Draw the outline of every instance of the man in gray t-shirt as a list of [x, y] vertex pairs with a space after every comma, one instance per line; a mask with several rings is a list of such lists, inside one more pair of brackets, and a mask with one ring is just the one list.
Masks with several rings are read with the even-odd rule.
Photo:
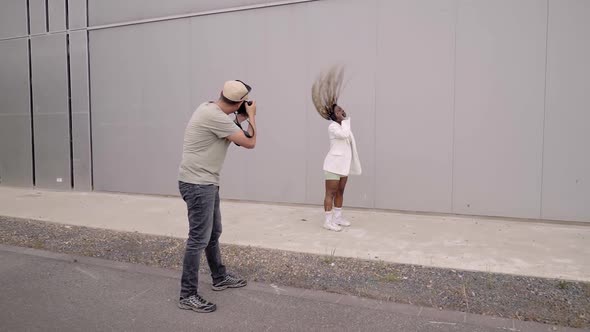
[[[218, 101], [201, 104], [194, 112], [185, 130], [182, 160], [179, 169], [179, 190], [188, 208], [189, 233], [183, 263], [180, 298], [178, 306], [182, 309], [192, 310], [198, 312], [211, 312], [216, 310], [216, 305], [202, 298], [198, 293], [198, 275], [201, 253], [205, 251], [213, 282], [213, 290], [217, 291], [246, 286], [247, 280], [228, 274], [222, 262], [218, 241], [221, 234], [221, 220], [219, 196], [219, 177], [230, 142], [248, 149], [254, 148], [256, 143], [256, 104], [246, 100], [251, 89], [245, 82], [237, 81], [226, 81]], [[239, 124], [247, 119], [249, 123], [248, 131], [243, 131]], [[228, 115], [232, 113], [236, 113], [235, 123]]]
[[184, 182], [196, 184], [219, 184], [219, 176], [226, 154], [230, 142], [227, 137], [241, 130], [238, 127], [221, 109], [215, 102], [208, 102], [200, 105], [193, 114], [187, 126], [185, 133], [183, 151], [183, 158], [180, 167], [179, 176], [179, 180]]

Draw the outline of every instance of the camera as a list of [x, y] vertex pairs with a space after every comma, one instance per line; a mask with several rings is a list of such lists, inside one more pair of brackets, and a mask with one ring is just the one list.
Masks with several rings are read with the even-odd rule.
[[238, 114], [241, 114], [247, 116], [246, 105], [247, 103], [249, 107], [250, 106], [251, 106], [253, 102], [251, 101], [245, 101], [240, 107], [237, 111]]

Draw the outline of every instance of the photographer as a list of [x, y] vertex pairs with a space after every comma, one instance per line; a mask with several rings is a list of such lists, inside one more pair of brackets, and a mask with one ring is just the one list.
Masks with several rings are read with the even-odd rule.
[[[183, 199], [186, 203], [188, 211], [189, 231], [183, 263], [179, 308], [201, 312], [212, 312], [216, 310], [216, 305], [202, 298], [198, 293], [198, 276], [201, 254], [204, 248], [213, 281], [212, 289], [218, 291], [230, 288], [246, 287], [247, 281], [227, 273], [222, 261], [218, 241], [222, 231], [219, 192], [219, 176], [230, 142], [252, 150], [256, 144], [256, 103], [247, 100], [251, 87], [241, 81], [226, 81], [218, 101], [202, 103], [194, 112], [185, 130], [182, 160], [179, 171], [179, 189]], [[240, 124], [247, 119], [249, 123], [248, 131], [242, 131]], [[235, 121], [230, 118], [231, 113], [237, 114]]]

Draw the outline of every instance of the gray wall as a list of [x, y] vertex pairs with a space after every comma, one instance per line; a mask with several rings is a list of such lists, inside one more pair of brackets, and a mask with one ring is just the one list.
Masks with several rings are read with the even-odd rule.
[[544, 127], [542, 217], [550, 219], [577, 220], [590, 221], [590, 41], [590, 2], [582, 0], [569, 0], [564, 2], [554, 1], [549, 2], [550, 19], [549, 40], [547, 54], [547, 73], [545, 103], [546, 114]]
[[33, 182], [31, 126], [28, 45], [28, 41], [24, 39], [0, 40], [0, 185], [31, 186]]
[[[29, 78], [27, 11], [18, 0], [2, 3], [0, 46], [1, 57], [0, 128], [8, 127], [0, 135], [16, 138], [0, 141], [0, 175], [4, 184], [30, 186], [34, 167], [37, 186], [55, 188], [75, 189], [177, 195], [176, 178], [185, 124], [199, 103], [216, 98], [224, 80], [240, 78], [252, 84], [259, 107], [259, 143], [254, 151], [231, 147], [222, 175], [222, 195], [226, 198], [276, 202], [320, 204], [323, 198], [323, 159], [328, 148], [327, 123], [316, 114], [309, 97], [310, 86], [320, 70], [332, 64], [346, 65], [348, 82], [340, 101], [350, 114], [365, 173], [350, 179], [345, 205], [401, 210], [585, 221], [590, 221], [590, 99], [590, 2], [586, 0], [476, 0], [338, 0], [304, 1], [279, 7], [268, 1], [142, 1], [88, 0], [69, 0], [66, 12], [65, 1], [36, 1], [30, 0], [31, 33], [42, 33], [31, 38], [32, 82]], [[67, 182], [61, 185], [55, 181], [62, 173]], [[45, 20], [49, 16], [49, 35]]]
[[[57, 0], [43, 1], [31, 0], [27, 1], [3, 1], [0, 8], [0, 118], [0, 184], [15, 186], [37, 186], [42, 188], [61, 189], [92, 190], [89, 102], [89, 88], [86, 17], [85, 0]], [[69, 29], [70, 21], [79, 30]]]

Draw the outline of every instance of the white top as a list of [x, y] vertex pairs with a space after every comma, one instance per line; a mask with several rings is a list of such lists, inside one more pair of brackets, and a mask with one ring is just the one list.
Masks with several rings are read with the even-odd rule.
[[330, 149], [324, 161], [324, 170], [333, 173], [343, 176], [354, 175], [360, 175], [362, 171], [354, 136], [350, 128], [350, 119], [346, 119], [341, 122], [341, 125], [336, 122], [332, 121], [329, 126]]

